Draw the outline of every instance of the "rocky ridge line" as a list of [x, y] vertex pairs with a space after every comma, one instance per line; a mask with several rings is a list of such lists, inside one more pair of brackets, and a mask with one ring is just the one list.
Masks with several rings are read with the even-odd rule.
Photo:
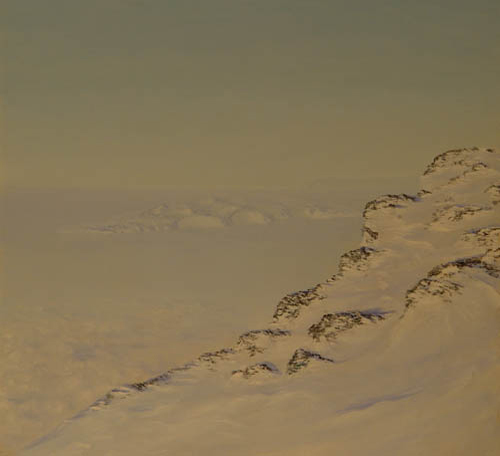
[[[325, 300], [336, 286], [346, 280], [362, 280], [363, 275], [370, 273], [376, 264], [375, 259], [383, 259], [386, 250], [363, 245], [342, 255], [339, 262], [339, 273], [311, 288], [286, 295], [278, 302], [273, 316], [271, 328], [248, 331], [240, 336], [233, 347], [203, 354], [194, 362], [142, 382], [114, 389], [90, 408], [95, 410], [108, 405], [115, 399], [123, 398], [135, 392], [143, 391], [151, 387], [168, 383], [173, 375], [195, 368], [215, 370], [217, 365], [227, 362], [242, 354], [250, 358], [264, 355], [275, 344], [292, 340], [299, 330], [290, 325], [301, 318], [304, 311], [321, 306], [321, 301]], [[482, 227], [466, 230], [460, 237], [461, 242], [488, 249], [481, 254], [445, 262], [434, 267], [411, 288], [407, 290], [403, 298], [404, 309], [402, 316], [410, 309], [415, 308], [420, 300], [429, 296], [450, 303], [455, 294], [461, 293], [464, 286], [460, 277], [468, 271], [477, 271], [497, 280], [500, 276], [499, 256], [500, 258], [499, 227]], [[347, 331], [370, 324], [381, 322], [387, 318], [386, 312], [351, 309], [344, 311], [323, 313], [320, 319], [305, 329], [307, 336], [314, 342], [331, 343]], [[404, 194], [397, 195], [391, 194], [382, 196], [367, 203], [364, 210], [363, 243], [372, 245], [380, 240], [380, 230], [373, 221], [378, 217], [390, 217], [397, 213], [399, 218], [411, 207], [416, 207], [436, 192], [423, 189], [415, 196]], [[461, 176], [474, 174], [491, 167], [475, 158], [474, 154], [485, 152], [493, 154], [493, 149], [472, 148], [452, 150], [437, 156], [424, 172], [424, 177], [448, 172], [453, 168], [457, 168], [456, 179], [447, 177], [445, 184], [457, 183]], [[445, 205], [433, 212], [427, 224], [427, 230], [444, 221], [460, 224], [467, 218], [474, 219], [482, 210], [491, 211], [489, 207], [467, 204]], [[332, 364], [335, 360], [304, 346], [295, 349], [286, 364], [286, 374], [294, 375], [306, 368], [313, 362]], [[281, 376], [280, 368], [266, 359], [245, 367], [231, 370], [231, 376], [246, 379], [264, 375]], [[500, 196], [500, 185], [494, 184], [483, 190], [494, 200]]]

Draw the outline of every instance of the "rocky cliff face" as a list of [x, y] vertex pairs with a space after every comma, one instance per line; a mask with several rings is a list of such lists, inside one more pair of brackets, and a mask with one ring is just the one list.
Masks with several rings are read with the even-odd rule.
[[[452, 377], [465, 378], [463, 372], [491, 370], [496, 358], [486, 354], [478, 355], [476, 350], [490, 350], [499, 342], [488, 318], [497, 318], [500, 307], [500, 173], [500, 155], [491, 149], [472, 148], [449, 151], [437, 156], [425, 171], [422, 180], [423, 190], [416, 195], [386, 195], [369, 202], [365, 207], [362, 246], [341, 256], [337, 274], [309, 289], [289, 294], [278, 303], [269, 326], [242, 334], [231, 347], [204, 354], [189, 364], [145, 381], [113, 390], [83, 413], [85, 420], [91, 420], [96, 410], [111, 409], [122, 399], [150, 391], [162, 398], [161, 391], [166, 388], [180, 389], [212, 382], [214, 378], [229, 389], [206, 394], [231, 394], [232, 388], [243, 388], [242, 384], [269, 386], [265, 391], [295, 391], [290, 381], [301, 378], [301, 394], [313, 395], [304, 382], [308, 374], [313, 384], [343, 385], [344, 393], [353, 397], [376, 395], [376, 388], [360, 383], [359, 376], [365, 376], [391, 390], [384, 398], [406, 397], [408, 390], [427, 392], [419, 396], [423, 409], [422, 416], [427, 416], [427, 394], [433, 397], [443, 388], [455, 388]], [[331, 388], [320, 387], [322, 400], [345, 405], [344, 410], [360, 410], [372, 403], [367, 398], [364, 406], [345, 403], [346, 399], [331, 392]], [[474, 429], [482, 423], [464, 412], [463, 418], [469, 425], [470, 439], [483, 435]], [[400, 383], [386, 378], [381, 372], [392, 370], [404, 380]], [[463, 349], [463, 336], [468, 344], [481, 340], [474, 350]], [[33, 448], [29, 454], [43, 454], [43, 445]], [[442, 383], [430, 383], [439, 373]], [[87, 440], [98, 446], [96, 438], [85, 436]], [[483, 393], [489, 397], [491, 390], [485, 387]], [[375, 438], [377, 448], [384, 446]], [[429, 359], [436, 359], [437, 363], [430, 365]], [[243, 394], [257, 394], [253, 389]], [[409, 450], [398, 454], [415, 454]], [[53, 440], [64, 434], [64, 428]], [[334, 431], [335, 422], [328, 421]], [[483, 416], [490, 417], [489, 408]], [[328, 448], [337, 448], [333, 442]]]

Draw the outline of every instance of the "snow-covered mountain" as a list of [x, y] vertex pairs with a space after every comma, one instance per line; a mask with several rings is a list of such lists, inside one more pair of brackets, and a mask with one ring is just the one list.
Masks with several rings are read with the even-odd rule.
[[264, 199], [251, 194], [243, 196], [227, 195], [217, 195], [183, 201], [170, 201], [146, 210], [121, 216], [104, 223], [97, 223], [63, 227], [62, 232], [73, 232], [103, 234], [123, 234], [157, 232], [185, 230], [199, 230], [216, 229], [247, 225], [265, 225], [293, 218], [300, 218], [322, 220], [356, 216], [353, 212], [338, 210], [318, 203], [293, 200], [273, 202], [267, 194]]
[[278, 304], [267, 327], [243, 333], [231, 346], [204, 353], [192, 362], [139, 383], [117, 387], [49, 435], [28, 447], [23, 455], [261, 455], [500, 455], [500, 154], [491, 149], [470, 148], [445, 152], [434, 159], [422, 175], [422, 190], [416, 195], [385, 195], [365, 205], [362, 245], [340, 257], [339, 273], [308, 289], [286, 295]]

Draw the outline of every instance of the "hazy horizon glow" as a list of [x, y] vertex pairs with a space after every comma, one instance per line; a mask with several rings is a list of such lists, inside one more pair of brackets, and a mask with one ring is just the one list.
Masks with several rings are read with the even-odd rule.
[[471, 145], [500, 146], [500, 33], [498, 26], [500, 3], [490, 0], [469, 1], [300, 1], [296, 0], [232, 1], [89, 0], [84, 2], [8, 0], [1, 19], [6, 38], [4, 96], [7, 184], [18, 187], [140, 188], [170, 186], [276, 186], [293, 185], [329, 177], [360, 178], [418, 174], [432, 157], [446, 149]]

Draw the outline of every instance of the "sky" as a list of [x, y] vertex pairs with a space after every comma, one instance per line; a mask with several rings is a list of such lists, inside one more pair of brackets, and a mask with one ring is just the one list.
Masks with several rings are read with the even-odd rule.
[[244, 187], [294, 186], [325, 178], [373, 178], [419, 175], [431, 158], [446, 149], [469, 146], [500, 147], [500, 3], [496, 0], [302, 0], [4, 0], [0, 20], [4, 45], [3, 60], [4, 178], [8, 186], [20, 188], [142, 188], [227, 186]]

